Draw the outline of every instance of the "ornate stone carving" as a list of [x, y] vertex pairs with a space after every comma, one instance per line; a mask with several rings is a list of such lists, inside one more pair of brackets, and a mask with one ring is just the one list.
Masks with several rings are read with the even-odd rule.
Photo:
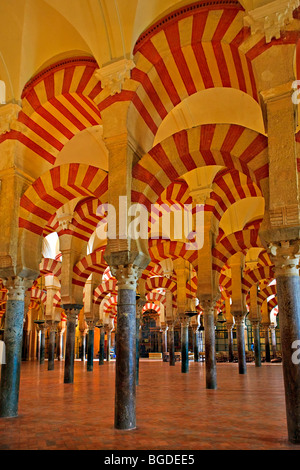
[[244, 25], [251, 28], [251, 34], [261, 33], [265, 35], [266, 41], [268, 44], [273, 38], [278, 39], [280, 38], [281, 31], [293, 18], [293, 11], [299, 6], [300, 2], [299, 0], [277, 0], [247, 12], [247, 14], [244, 18]]
[[142, 269], [131, 264], [127, 266], [120, 265], [116, 267], [111, 267], [111, 274], [117, 279], [118, 283], [118, 288], [123, 289], [136, 290], [137, 282], [141, 274]]
[[0, 106], [0, 135], [4, 134], [10, 131], [12, 123], [16, 121], [18, 117], [19, 112], [21, 111], [21, 107], [20, 106], [16, 104], [11, 103], [3, 106]]
[[121, 93], [125, 80], [131, 78], [131, 70], [136, 66], [132, 60], [124, 59], [119, 61], [112, 63], [96, 71], [95, 75], [98, 80], [101, 81], [102, 88], [107, 90], [110, 95], [112, 96], [116, 94]]
[[25, 297], [25, 294], [28, 288], [32, 285], [32, 281], [27, 279], [26, 279], [16, 276], [17, 277], [13, 277], [6, 279], [3, 280], [3, 284], [4, 284], [7, 290], [7, 300], [22, 301], [24, 301]]
[[299, 274], [300, 245], [299, 241], [282, 241], [275, 244], [271, 244], [268, 249], [271, 261], [275, 264], [275, 276], [298, 276]]

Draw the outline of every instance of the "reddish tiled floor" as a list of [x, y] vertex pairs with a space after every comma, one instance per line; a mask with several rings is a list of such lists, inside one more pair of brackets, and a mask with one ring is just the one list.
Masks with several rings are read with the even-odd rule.
[[287, 438], [283, 383], [281, 364], [263, 364], [261, 368], [255, 368], [254, 364], [247, 364], [247, 375], [239, 376], [236, 364], [217, 364], [218, 390], [205, 390], [205, 367], [203, 363], [190, 363], [190, 372], [182, 375], [179, 362], [173, 367], [159, 361], [142, 360], [140, 366], [140, 384], [137, 388], [137, 428], [132, 431], [119, 431], [114, 429], [114, 378], [115, 362], [107, 363], [100, 367], [95, 360], [93, 372], [86, 372], [86, 365], [79, 361], [75, 363], [75, 380], [73, 385], [63, 383], [63, 363], [55, 362], [55, 371], [47, 371], [47, 363], [41, 367], [37, 362], [22, 363], [19, 414], [18, 418], [0, 419], [0, 450], [51, 449], [87, 450], [92, 449], [101, 450], [189, 450], [206, 449], [210, 450], [233, 449], [254, 450], [291, 449], [300, 450], [300, 446], [294, 446], [288, 443]]

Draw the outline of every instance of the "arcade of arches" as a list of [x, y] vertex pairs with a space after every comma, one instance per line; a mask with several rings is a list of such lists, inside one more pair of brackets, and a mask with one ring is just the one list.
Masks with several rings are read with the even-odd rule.
[[49, 371], [53, 370], [57, 359], [64, 361], [64, 383], [74, 383], [74, 358], [87, 358], [86, 367], [92, 375], [94, 359], [110, 358], [110, 349], [115, 351], [115, 429], [135, 429], [139, 357], [155, 353], [172, 366], [179, 356], [182, 373], [188, 373], [192, 349], [195, 361], [203, 360], [206, 388], [217, 392], [217, 360], [237, 361], [236, 374], [246, 375], [249, 360], [260, 368], [262, 362], [279, 362], [283, 372], [288, 440], [294, 444], [300, 444], [300, 367], [296, 351], [300, 337], [300, 288], [299, 284], [300, 228], [298, 174], [300, 157], [297, 90], [300, 17], [299, 0], [222, 0], [189, 2], [172, 0], [84, 0], [13, 0], [1, 3], [0, 60], [0, 223], [1, 332], [6, 360], [1, 369], [0, 419], [18, 416], [21, 361], [47, 362]]

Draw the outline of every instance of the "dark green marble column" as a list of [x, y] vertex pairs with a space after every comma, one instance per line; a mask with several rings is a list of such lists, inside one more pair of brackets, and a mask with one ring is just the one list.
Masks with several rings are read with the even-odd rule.
[[228, 338], [228, 362], [233, 362], [234, 358], [233, 349], [233, 324], [231, 323], [226, 323]]
[[123, 283], [119, 286], [118, 294], [117, 329], [116, 352], [116, 369], [115, 392], [115, 428], [127, 430], [136, 428], [136, 293], [135, 289], [122, 288]]
[[101, 327], [100, 330], [100, 334], [99, 351], [99, 365], [103, 365], [104, 363], [105, 353], [104, 349], [105, 345], [105, 332], [103, 327]]
[[271, 362], [270, 346], [269, 335], [269, 325], [263, 325], [265, 337], [265, 358], [267, 363]]
[[199, 333], [198, 326], [193, 328], [193, 340], [194, 358], [194, 362], [199, 362]]
[[22, 343], [24, 312], [24, 306], [25, 292], [29, 286], [25, 280], [17, 277], [4, 282], [5, 286], [8, 290], [6, 307], [4, 339], [6, 351], [6, 363], [2, 365], [1, 374], [0, 397], [0, 417], [14, 417], [18, 416], [19, 393], [21, 364]]
[[239, 374], [243, 374], [242, 375], [247, 373], [246, 361], [245, 346], [245, 316], [241, 314], [240, 315], [236, 315], [234, 314], [236, 329], [237, 346], [238, 352], [238, 366]]
[[255, 366], [257, 367], [261, 367], [261, 353], [260, 334], [260, 325], [259, 321], [252, 321], [252, 328], [254, 343], [254, 350]]
[[64, 379], [64, 383], [69, 384], [74, 382], [74, 370], [75, 348], [75, 334], [77, 318], [80, 311], [82, 307], [81, 305], [64, 305], [63, 308], [65, 311], [67, 318], [67, 330], [66, 339], [65, 362]]
[[175, 351], [174, 332], [174, 325], [172, 324], [170, 324], [168, 330], [168, 341], [169, 359], [169, 365], [171, 366], [175, 366], [176, 361], [175, 358]]
[[189, 371], [189, 358], [188, 354], [189, 338], [189, 319], [183, 319], [182, 323], [181, 324], [181, 372], [184, 373], [188, 373]]
[[287, 267], [287, 274], [276, 275], [277, 285], [277, 293], [279, 312], [279, 321], [281, 338], [282, 356], [282, 363], [284, 379], [286, 408], [287, 418], [288, 436], [291, 443], [300, 444], [300, 354], [299, 350], [300, 332], [300, 285], [299, 274], [295, 275], [289, 275], [289, 271]]
[[277, 357], [277, 349], [276, 332], [276, 328], [274, 324], [271, 324], [270, 329], [271, 327], [271, 335], [272, 351], [273, 359], [276, 359]]
[[87, 371], [93, 371], [94, 357], [94, 329], [95, 327], [94, 322], [90, 321], [91, 322], [87, 322], [89, 330], [88, 331], [88, 335], [87, 354]]
[[[139, 369], [140, 351], [140, 315], [136, 315], [136, 385], [139, 385]], [[138, 310], [138, 305], [137, 308]]]
[[45, 322], [44, 324], [40, 325], [41, 332], [40, 343], [40, 363], [41, 365], [44, 364], [45, 360], [45, 337], [48, 326]]
[[107, 338], [106, 351], [106, 358], [107, 362], [110, 362], [111, 360], [110, 354], [111, 346], [111, 328], [107, 328], [106, 331]]
[[53, 322], [49, 323], [49, 334], [48, 353], [48, 370], [54, 370], [55, 350], [55, 343], [56, 337], [57, 327], [56, 323]]
[[206, 389], [216, 389], [217, 387], [216, 359], [215, 348], [215, 332], [214, 311], [214, 307], [209, 302], [208, 305], [203, 305], [204, 328], [205, 342], [205, 359], [206, 381]]

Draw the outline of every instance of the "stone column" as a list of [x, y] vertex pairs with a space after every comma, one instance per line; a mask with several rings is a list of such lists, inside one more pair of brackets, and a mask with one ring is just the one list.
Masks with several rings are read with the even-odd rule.
[[6, 307], [4, 339], [6, 350], [6, 364], [2, 364], [0, 392], [0, 417], [14, 417], [18, 416], [19, 389], [20, 385], [20, 376], [23, 328], [25, 291], [30, 287], [31, 282], [19, 277], [15, 277], [4, 281], [5, 286], [8, 290]]
[[260, 323], [259, 319], [251, 320], [254, 343], [254, 348], [255, 366], [257, 367], [261, 367], [261, 353], [260, 334]]
[[174, 324], [172, 323], [168, 323], [168, 340], [169, 360], [169, 365], [171, 366], [175, 366], [176, 361], [175, 360], [175, 351], [174, 332]]
[[246, 360], [245, 347], [245, 337], [244, 333], [245, 329], [245, 315], [241, 313], [240, 315], [236, 314], [233, 311], [234, 320], [235, 318], [236, 332], [237, 341], [238, 359], [238, 366], [239, 374], [246, 374], [247, 372]]
[[233, 323], [226, 322], [226, 326], [228, 335], [228, 362], [233, 362], [234, 358], [233, 349]]
[[46, 332], [48, 328], [49, 325], [46, 323], [44, 323], [40, 325], [41, 336], [40, 341], [40, 363], [41, 365], [44, 364], [45, 360], [45, 340]]
[[215, 348], [215, 333], [214, 310], [215, 306], [214, 302], [210, 301], [203, 301], [202, 306], [204, 321], [205, 343], [205, 359], [206, 381], [206, 389], [216, 389], [217, 387], [216, 359]]
[[265, 342], [265, 357], [267, 363], [271, 362], [270, 346], [269, 335], [269, 324], [262, 324], [263, 332], [264, 330]]
[[110, 362], [111, 360], [110, 356], [111, 342], [111, 328], [107, 327], [106, 329], [105, 327], [107, 339], [106, 350], [106, 358], [107, 362]]
[[188, 373], [189, 371], [189, 358], [188, 354], [189, 348], [189, 328], [190, 318], [189, 318], [185, 316], [181, 320], [181, 372], [184, 373]]
[[194, 326], [193, 327], [193, 340], [194, 358], [194, 362], [199, 362], [199, 334], [198, 325]]
[[282, 242], [279, 244], [271, 246], [271, 259], [274, 263], [275, 267], [275, 276], [277, 283], [277, 293], [279, 313], [279, 320], [282, 350], [282, 362], [284, 379], [288, 434], [289, 440], [293, 443], [300, 443], [300, 376], [299, 355], [296, 350], [299, 348], [300, 332], [300, 289], [299, 268], [300, 246], [299, 242]]
[[55, 349], [55, 343], [57, 328], [57, 322], [50, 321], [49, 324], [49, 334], [48, 353], [48, 370], [54, 370]]
[[136, 293], [137, 281], [140, 276], [140, 269], [130, 264], [126, 266], [111, 267], [111, 271], [118, 281], [118, 299], [117, 322], [116, 355], [115, 405], [115, 429], [129, 430], [136, 428]]
[[136, 385], [140, 384], [139, 383], [139, 369], [140, 349], [140, 336], [142, 317], [142, 311], [144, 306], [147, 300], [139, 299], [136, 304]]
[[87, 371], [93, 371], [94, 355], [94, 336], [95, 322], [92, 320], [87, 320], [88, 328], [88, 335], [87, 354]]
[[64, 331], [62, 326], [60, 322], [57, 329], [57, 350], [56, 352], [57, 356], [57, 360], [60, 361], [63, 359], [63, 333]]
[[74, 383], [74, 369], [75, 347], [75, 334], [77, 318], [80, 311], [82, 307], [82, 305], [73, 304], [63, 305], [67, 318], [67, 330], [66, 339], [65, 362], [64, 379], [64, 383]]
[[277, 357], [276, 337], [276, 328], [274, 324], [275, 323], [271, 323], [270, 327], [271, 331], [271, 335], [272, 351], [273, 359], [276, 359]]
[[104, 352], [105, 334], [104, 328], [102, 326], [100, 329], [100, 334], [99, 351], [99, 365], [103, 365], [104, 363], [105, 352]]
[[162, 353], [167, 353], [168, 349], [168, 341], [167, 336], [168, 326], [166, 325], [162, 327]]

